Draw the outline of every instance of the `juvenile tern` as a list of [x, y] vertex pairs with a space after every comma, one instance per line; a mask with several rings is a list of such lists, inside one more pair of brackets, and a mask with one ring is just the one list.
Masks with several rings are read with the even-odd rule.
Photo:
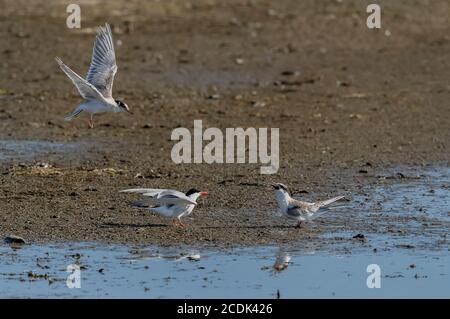
[[276, 183], [272, 185], [275, 190], [276, 196], [277, 201], [280, 213], [284, 216], [290, 219], [297, 221], [297, 228], [301, 227], [302, 222], [305, 221], [310, 220], [318, 216], [318, 213], [325, 210], [327, 206], [335, 202], [345, 198], [345, 196], [340, 196], [332, 198], [327, 200], [311, 203], [297, 200], [291, 197], [291, 193], [288, 188], [288, 187], [281, 183]]
[[123, 102], [112, 97], [112, 90], [114, 77], [117, 71], [116, 61], [111, 29], [108, 23], [103, 27], [100, 26], [95, 40], [91, 62], [86, 79], [84, 79], [64, 64], [60, 58], [55, 58], [60, 67], [63, 71], [72, 81], [81, 96], [85, 101], [81, 104], [70, 114], [65, 117], [65, 121], [70, 121], [84, 111], [90, 114], [89, 125], [90, 129], [94, 127], [93, 118], [94, 114], [110, 112], [126, 112], [131, 113], [128, 106]]
[[165, 217], [172, 218], [172, 225], [183, 227], [187, 226], [181, 222], [181, 217], [188, 216], [197, 204], [196, 200], [201, 196], [207, 196], [207, 192], [200, 191], [194, 188], [190, 189], [186, 194], [175, 190], [165, 189], [155, 189], [138, 188], [134, 189], [126, 189], [119, 192], [132, 193], [137, 193], [148, 198], [131, 203], [132, 207], [143, 208], [161, 215]]

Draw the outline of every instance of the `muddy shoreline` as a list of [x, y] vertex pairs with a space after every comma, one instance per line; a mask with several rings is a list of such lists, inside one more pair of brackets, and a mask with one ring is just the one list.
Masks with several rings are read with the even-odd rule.
[[[312, 238], [346, 227], [363, 232], [372, 230], [377, 220], [364, 221], [364, 215], [352, 220], [335, 214], [299, 231], [275, 215], [276, 203], [268, 182], [278, 181], [289, 185], [304, 200], [315, 200], [342, 194], [353, 198], [366, 197], [371, 210], [369, 189], [381, 183], [407, 183], [409, 177], [420, 175], [429, 167], [449, 167], [450, 90], [448, 79], [450, 72], [448, 30], [450, 26], [445, 13], [450, 10], [450, 4], [440, 0], [427, 5], [420, 1], [381, 1], [385, 7], [384, 30], [370, 32], [364, 25], [366, 8], [359, 2], [286, 1], [274, 2], [242, 3], [238, 1], [217, 2], [199, 1], [187, 8], [183, 1], [161, 2], [127, 1], [126, 5], [115, 1], [107, 11], [98, 3], [83, 5], [83, 32], [65, 29], [65, 6], [61, 1], [35, 1], [27, 7], [11, 0], [0, 14], [0, 39], [5, 45], [0, 51], [0, 141], [49, 141], [85, 145], [74, 151], [53, 149], [29, 158], [0, 160], [0, 237], [15, 233], [30, 242], [91, 241], [169, 245], [185, 244], [219, 246], [281, 243]], [[259, 165], [175, 164], [170, 159], [172, 129], [178, 127], [192, 129], [195, 119], [202, 119], [204, 127], [280, 127], [280, 169], [276, 175], [259, 175]], [[85, 116], [69, 124], [62, 119], [80, 100], [72, 85], [52, 59], [57, 55], [82, 75], [87, 70], [94, 34], [88, 29], [108, 21], [113, 25], [115, 39], [123, 42], [117, 49], [118, 71], [113, 90], [134, 110], [134, 116], [106, 115], [98, 118], [96, 129], [88, 130]], [[186, 190], [194, 186], [208, 191], [211, 195], [202, 201], [188, 220], [188, 230], [173, 229], [165, 219], [127, 206], [136, 197], [117, 193], [120, 189], [137, 186]], [[412, 229], [408, 234], [427, 231]]]

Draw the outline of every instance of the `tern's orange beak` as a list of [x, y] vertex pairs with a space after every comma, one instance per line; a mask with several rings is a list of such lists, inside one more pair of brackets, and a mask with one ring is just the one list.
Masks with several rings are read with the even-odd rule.
[[200, 196], [204, 196], [208, 195], [208, 192], [200, 192]]

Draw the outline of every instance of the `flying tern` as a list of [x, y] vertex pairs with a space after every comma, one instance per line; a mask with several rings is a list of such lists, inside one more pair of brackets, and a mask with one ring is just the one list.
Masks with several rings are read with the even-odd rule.
[[91, 62], [86, 79], [80, 76], [63, 63], [61, 59], [57, 57], [55, 58], [60, 67], [73, 83], [81, 96], [85, 101], [76, 107], [74, 111], [65, 117], [65, 121], [70, 121], [84, 111], [90, 114], [89, 123], [90, 128], [94, 128], [93, 118], [94, 114], [110, 112], [116, 113], [119, 112], [126, 112], [131, 113], [127, 104], [120, 100], [117, 100], [112, 97], [113, 79], [117, 71], [116, 59], [115, 55], [111, 29], [108, 23], [104, 27], [100, 27], [95, 40]]

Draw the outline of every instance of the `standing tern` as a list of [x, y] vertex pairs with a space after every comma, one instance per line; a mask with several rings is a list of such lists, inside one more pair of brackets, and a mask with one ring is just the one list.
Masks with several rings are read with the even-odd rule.
[[148, 198], [131, 203], [132, 207], [143, 208], [161, 215], [165, 217], [172, 218], [172, 225], [183, 227], [187, 226], [181, 222], [181, 217], [190, 215], [197, 203], [196, 201], [199, 196], [207, 196], [207, 192], [200, 191], [194, 188], [190, 189], [186, 194], [175, 190], [165, 189], [155, 189], [138, 188], [134, 189], [128, 189], [120, 191], [121, 192], [142, 194], [142, 196], [146, 196]]
[[300, 228], [303, 221], [310, 220], [318, 216], [318, 214], [326, 209], [328, 205], [345, 198], [345, 196], [340, 196], [332, 198], [327, 200], [311, 203], [297, 200], [291, 197], [291, 193], [288, 188], [288, 187], [281, 183], [276, 183], [272, 185], [275, 190], [277, 202], [278, 204], [280, 213], [284, 216], [290, 219], [295, 220], [298, 222], [296, 227]]
[[60, 67], [63, 71], [71, 80], [77, 89], [79, 93], [85, 101], [81, 104], [70, 114], [65, 117], [65, 121], [70, 121], [84, 111], [90, 114], [89, 125], [90, 129], [94, 127], [93, 118], [94, 114], [109, 112], [126, 112], [131, 113], [128, 106], [123, 102], [112, 97], [112, 90], [114, 77], [117, 71], [117, 67], [111, 29], [108, 23], [104, 27], [100, 27], [95, 40], [91, 63], [85, 80], [72, 70], [57, 57], [55, 58]]

